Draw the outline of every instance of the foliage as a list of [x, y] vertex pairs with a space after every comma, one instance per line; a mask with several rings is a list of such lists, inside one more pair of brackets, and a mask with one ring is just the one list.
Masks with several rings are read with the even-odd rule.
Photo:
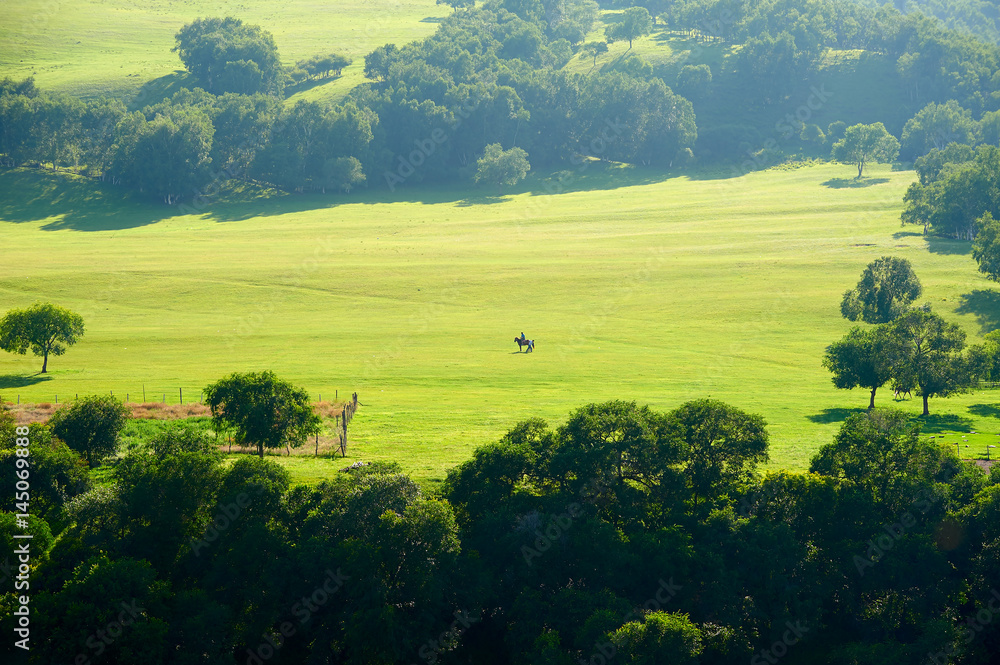
[[248, 94], [260, 92], [276, 95], [281, 95], [284, 79], [276, 46], [272, 35], [258, 26], [245, 24], [239, 19], [231, 17], [198, 19], [182, 27], [176, 35], [175, 49], [185, 66], [208, 91], [218, 94], [229, 92]]
[[524, 179], [530, 169], [526, 153], [523, 149], [515, 147], [505, 151], [499, 143], [486, 146], [483, 156], [477, 160], [476, 182], [483, 181], [497, 185], [498, 191], [502, 191], [503, 186], [512, 186]]
[[623, 12], [619, 21], [611, 24], [604, 30], [608, 43], [619, 41], [628, 41], [630, 50], [634, 40], [649, 34], [653, 26], [653, 22], [648, 10], [643, 7], [631, 7]]
[[977, 263], [980, 272], [985, 273], [992, 281], [1000, 281], [1000, 221], [995, 219], [988, 210], [984, 215], [976, 220], [977, 235], [972, 247], [972, 256]]
[[92, 467], [98, 465], [105, 458], [115, 453], [118, 447], [120, 434], [131, 413], [121, 400], [110, 395], [91, 395], [76, 400], [71, 404], [57, 411], [48, 422], [54, 435], [61, 439], [73, 450], [86, 457], [88, 464]]
[[841, 312], [844, 317], [852, 321], [860, 320], [869, 323], [877, 324], [890, 322], [906, 312], [911, 302], [922, 294], [922, 287], [908, 259], [889, 256], [883, 256], [867, 265], [856, 287], [852, 290], [845, 292], [841, 304]]
[[313, 412], [307, 393], [287, 382], [279, 380], [273, 372], [234, 373], [206, 387], [204, 391], [206, 404], [211, 409], [213, 420], [219, 429], [233, 429], [235, 441], [257, 447], [259, 456], [263, 459], [265, 448], [276, 448], [286, 446], [298, 447], [304, 443], [307, 437], [318, 431], [319, 419]]
[[890, 162], [896, 159], [900, 148], [899, 141], [889, 133], [881, 122], [868, 125], [854, 125], [846, 128], [843, 138], [834, 143], [832, 150], [832, 159], [844, 163], [855, 164], [858, 169], [858, 178], [861, 178], [865, 165], [870, 162]]
[[966, 333], [956, 324], [946, 322], [940, 316], [924, 310], [911, 310], [893, 321], [893, 333], [899, 343], [897, 360], [893, 372], [895, 385], [902, 389], [918, 388], [923, 400], [923, 415], [928, 415], [928, 398], [936, 396], [944, 397], [966, 390], [972, 379], [970, 368], [961, 353], [965, 346]]
[[901, 141], [901, 155], [904, 159], [911, 160], [924, 155], [932, 149], [942, 149], [952, 143], [974, 145], [978, 132], [978, 125], [972, 118], [970, 111], [961, 107], [957, 101], [949, 100], [943, 104], [929, 103], [903, 126]]
[[43, 357], [42, 374], [47, 371], [48, 355], [60, 356], [64, 354], [67, 347], [75, 344], [84, 333], [84, 323], [81, 316], [69, 310], [50, 303], [36, 303], [24, 310], [9, 310], [0, 321], [0, 349], [13, 353], [23, 355], [30, 349], [34, 355]]
[[931, 151], [920, 165], [921, 181], [911, 184], [904, 197], [905, 207], [901, 217], [904, 223], [923, 224], [926, 231], [929, 227], [938, 233], [969, 240], [975, 238], [976, 222], [987, 212], [995, 218], [1000, 216], [1000, 148], [992, 146], [979, 146], [971, 156], [969, 150], [960, 146], [951, 146], [940, 152]]
[[823, 360], [823, 366], [833, 374], [832, 380], [835, 387], [842, 389], [850, 389], [861, 387], [870, 390], [870, 398], [869, 409], [874, 408], [876, 391], [892, 378], [894, 342], [887, 326], [880, 325], [873, 328], [854, 327], [839, 341], [827, 347]]

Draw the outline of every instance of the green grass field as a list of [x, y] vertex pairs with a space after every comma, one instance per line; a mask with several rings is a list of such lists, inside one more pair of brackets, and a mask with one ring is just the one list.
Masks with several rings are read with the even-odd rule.
[[[201, 215], [183, 215], [161, 204], [122, 198], [121, 190], [81, 179], [30, 171], [0, 171], [0, 311], [46, 299], [83, 314], [88, 334], [41, 377], [36, 358], [0, 354], [0, 396], [35, 402], [100, 391], [176, 401], [179, 387], [192, 400], [205, 385], [233, 371], [272, 369], [324, 399], [358, 390], [362, 406], [351, 427], [352, 446], [347, 461], [290, 459], [295, 476], [314, 481], [356, 459], [394, 459], [421, 481], [433, 484], [481, 444], [494, 440], [519, 419], [538, 415], [559, 424], [571, 409], [588, 402], [625, 398], [666, 410], [694, 397], [711, 396], [763, 415], [770, 425], [773, 466], [800, 470], [849, 413], [867, 405], [867, 393], [835, 390], [820, 362], [824, 348], [852, 325], [839, 316], [839, 299], [871, 259], [891, 253], [911, 259], [935, 310], [963, 326], [972, 341], [1000, 324], [1000, 294], [977, 272], [967, 243], [925, 237], [899, 224], [901, 195], [915, 174], [881, 167], [857, 187], [850, 166], [822, 165], [728, 177], [717, 174], [671, 177], [639, 169], [594, 167], [564, 180], [560, 193], [546, 194], [546, 177], [535, 173], [518, 192], [499, 198], [478, 190], [386, 190], [374, 176], [369, 191], [349, 196], [292, 195], [250, 203], [214, 205]], [[970, 432], [976, 447], [1000, 433], [1000, 393], [982, 392], [932, 401], [927, 433]], [[512, 338], [522, 331], [538, 341], [535, 354], [519, 354]], [[894, 402], [888, 388], [877, 399], [919, 414], [919, 398]]]
[[110, 95], [131, 97], [148, 84], [147, 101], [155, 101], [157, 91], [171, 91], [185, 78], [180, 60], [171, 50], [175, 43], [174, 35], [183, 25], [203, 16], [233, 16], [262, 26], [274, 35], [283, 64], [289, 65], [312, 55], [339, 51], [355, 59], [339, 79], [298, 94], [305, 98], [336, 98], [363, 80], [363, 55], [386, 43], [406, 43], [432, 34], [440, 17], [447, 16], [451, 9], [432, 0], [339, 0], [330, 3], [313, 0], [285, 0], [276, 3], [265, 0], [222, 0], [216, 3], [197, 0], [33, 0], [0, 3], [0, 72], [16, 78], [33, 75], [41, 88], [87, 97]]

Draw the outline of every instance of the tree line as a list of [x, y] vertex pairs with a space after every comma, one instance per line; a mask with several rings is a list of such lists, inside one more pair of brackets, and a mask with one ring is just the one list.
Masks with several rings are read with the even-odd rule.
[[[32, 80], [0, 82], [0, 159], [6, 166], [37, 165], [72, 169], [170, 202], [210, 199], [232, 178], [289, 191], [348, 191], [361, 186], [396, 186], [427, 181], [473, 180], [488, 146], [520, 150], [536, 169], [584, 164], [593, 159], [672, 168], [692, 163], [743, 159], [746, 151], [767, 164], [800, 150], [822, 154], [845, 135], [843, 119], [821, 126], [799, 116], [778, 124], [778, 141], [764, 139], [777, 129], [753, 126], [731, 101], [751, 110], [783, 106], [818, 73], [826, 49], [863, 49], [872, 58], [890, 61], [893, 75], [910, 97], [897, 107], [914, 115], [883, 118], [883, 124], [900, 139], [902, 159], [912, 160], [956, 140], [974, 146], [999, 142], [995, 125], [1000, 99], [1000, 49], [916, 12], [905, 15], [892, 8], [817, 0], [650, 2], [608, 16], [603, 41], [585, 41], [600, 13], [594, 0], [491, 0], [478, 6], [463, 2], [428, 38], [404, 45], [386, 44], [364, 57], [365, 83], [355, 88], [342, 103], [282, 102], [286, 87], [340, 72], [351, 60], [334, 50], [282, 68], [274, 39], [267, 31], [233, 18], [199, 19], [180, 28], [174, 48], [198, 89], [180, 91], [170, 98], [135, 109], [116, 99], [84, 101], [37, 90]], [[712, 66], [681, 58], [654, 66], [630, 52], [597, 66], [609, 42], [628, 41], [664, 28], [741, 46]], [[572, 74], [564, 66], [575, 56], [592, 60], [591, 72]], [[841, 89], [837, 94], [849, 99], [855, 92]]]
[[[314, 486], [292, 486], [287, 471], [270, 459], [247, 455], [227, 465], [212, 435], [178, 425], [121, 452], [100, 483], [86, 471], [87, 464], [60, 437], [74, 438], [66, 420], [18, 429], [10, 413], [0, 408], [0, 461], [13, 468], [17, 436], [31, 439], [32, 643], [27, 662], [186, 663], [490, 663], [498, 665], [589, 662], [724, 664], [736, 662], [839, 663], [988, 663], [1000, 642], [1000, 606], [993, 601], [1000, 574], [996, 548], [1000, 534], [1000, 470], [987, 474], [926, 439], [901, 411], [879, 408], [852, 415], [812, 460], [809, 473], [760, 472], [768, 457], [769, 434], [764, 419], [723, 402], [698, 398], [663, 413], [625, 400], [582, 406], [555, 427], [537, 418], [521, 422], [449, 473], [439, 491], [422, 490], [393, 464], [356, 463]], [[0, 531], [10, 553], [21, 528], [11, 512], [0, 512]], [[14, 472], [0, 476], [0, 490], [14, 496]], [[13, 609], [17, 597], [5, 587], [0, 603]], [[16, 617], [4, 611], [0, 624], [10, 633]], [[13, 659], [11, 640], [0, 647]]]

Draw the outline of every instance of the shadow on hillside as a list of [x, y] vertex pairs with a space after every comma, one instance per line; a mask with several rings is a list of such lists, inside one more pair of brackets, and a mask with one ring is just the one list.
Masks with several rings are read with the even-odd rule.
[[34, 169], [1, 169], [0, 174], [0, 220], [15, 223], [25, 223], [49, 220], [40, 228], [47, 230], [107, 231], [145, 226], [180, 214], [177, 208], [141, 198], [125, 189], [91, 179], [59, 172], [55, 173]]
[[329, 77], [314, 79], [307, 79], [296, 84], [287, 86], [284, 90], [284, 96], [287, 98], [299, 93], [307, 91], [312, 89], [340, 79], [343, 75], [334, 75]]
[[506, 202], [506, 197], [501, 194], [497, 195], [483, 194], [467, 197], [455, 204], [459, 207], [470, 207], [476, 205], [489, 205]]
[[992, 404], [974, 404], [976, 405], [971, 405], [967, 408], [968, 412], [976, 416], [983, 417], [987, 417], [1000, 419], [1000, 406]]
[[38, 374], [30, 375], [25, 375], [10, 374], [6, 375], [0, 375], [0, 390], [21, 388], [30, 386], [51, 380], [50, 376]]
[[957, 314], [971, 314], [975, 316], [983, 333], [990, 332], [1000, 327], [1000, 293], [990, 290], [976, 289], [969, 293], [960, 296], [961, 303], [956, 309]]
[[816, 414], [806, 416], [808, 420], [815, 423], [824, 424], [843, 422], [850, 416], [857, 413], [862, 413], [868, 410], [864, 408], [827, 408]]
[[928, 251], [938, 254], [953, 255], [971, 253], [971, 241], [951, 239], [933, 235], [927, 235], [925, 239]]
[[420, 22], [425, 23], [439, 23], [443, 22], [444, 18], [442, 17], [437, 17], [429, 16], [431, 17], [426, 17], [420, 20]]
[[864, 178], [860, 179], [852, 178], [832, 178], [820, 184], [829, 188], [839, 189], [852, 188], [864, 188], [889, 182], [889, 178]]
[[921, 433], [931, 433], [936, 434], [944, 432], [969, 431], [973, 426], [973, 421], [968, 418], [954, 414], [932, 414], [925, 416], [920, 416], [914, 419], [920, 425]]
[[192, 89], [199, 86], [191, 74], [184, 70], [175, 70], [174, 72], [151, 80], [141, 86], [135, 97], [130, 100], [127, 106], [130, 111], [139, 110], [149, 105], [155, 104], [170, 97], [183, 88]]

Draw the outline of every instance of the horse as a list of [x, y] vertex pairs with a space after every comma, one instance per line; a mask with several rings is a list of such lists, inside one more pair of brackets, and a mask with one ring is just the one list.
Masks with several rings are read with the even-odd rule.
[[515, 341], [519, 347], [519, 351], [526, 346], [527, 348], [527, 352], [533, 351], [534, 345], [534, 340], [523, 339], [520, 337], [515, 337]]
[[904, 395], [908, 398], [912, 397], [911, 396], [911, 390], [909, 389], [896, 388], [894, 391], [894, 399], [901, 399]]

